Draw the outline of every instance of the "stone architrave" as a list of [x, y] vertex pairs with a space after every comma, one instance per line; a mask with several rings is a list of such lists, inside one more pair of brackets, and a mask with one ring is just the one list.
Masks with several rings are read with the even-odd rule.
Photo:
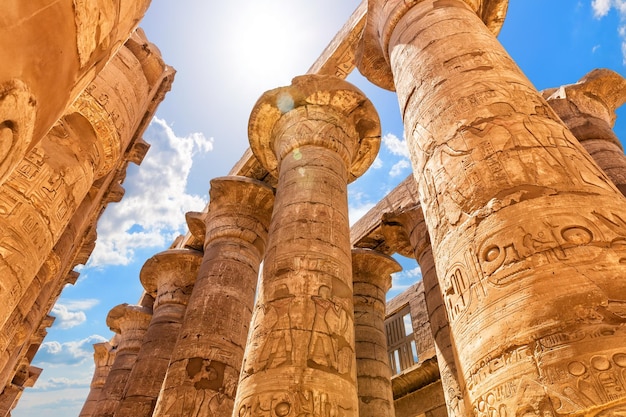
[[383, 233], [403, 242], [407, 240], [421, 269], [427, 311], [434, 344], [435, 352], [447, 409], [448, 417], [464, 417], [470, 414], [465, 410], [472, 407], [466, 407], [458, 371], [457, 361], [452, 342], [447, 312], [443, 299], [435, 267], [430, 240], [421, 207], [417, 205], [400, 211], [394, 214], [387, 214], [383, 216]]
[[82, 0], [33, 0], [26, 3], [19, 0], [9, 0], [3, 3], [3, 15], [0, 29], [0, 140], [0, 184], [29, 151], [37, 144], [77, 97], [100, 72], [109, 60], [130, 36], [150, 4], [149, 0], [86, 1]]
[[154, 414], [155, 417], [193, 416], [198, 417], [231, 416], [237, 383], [242, 365], [247, 334], [252, 314], [260, 264], [265, 250], [268, 229], [274, 201], [273, 189], [261, 182], [247, 178], [231, 176], [211, 180], [209, 211], [205, 218], [204, 256], [167, 372]]
[[125, 304], [118, 305], [111, 310], [107, 317], [107, 324], [111, 330], [119, 335], [119, 341], [115, 350], [115, 359], [110, 369], [93, 414], [94, 417], [112, 417], [121, 399], [129, 376], [134, 365], [152, 316], [152, 310], [145, 307]]
[[622, 193], [626, 195], [626, 158], [623, 147], [612, 129], [614, 125], [616, 117], [615, 111], [626, 102], [626, 79], [617, 73], [607, 69], [596, 69], [584, 76], [578, 83], [544, 91], [543, 94], [550, 105], [599, 166], [608, 176]]
[[393, 393], [391, 383], [392, 374], [387, 349], [387, 343], [384, 324], [385, 317], [386, 293], [391, 287], [391, 274], [402, 270], [401, 266], [391, 257], [369, 249], [352, 249], [353, 289], [355, 336], [355, 346], [359, 404], [359, 417], [394, 417]]
[[377, 113], [364, 94], [348, 83], [335, 77], [312, 75], [294, 78], [291, 86], [266, 92], [255, 105], [249, 123], [251, 149], [264, 167], [278, 180], [275, 208], [272, 217], [261, 283], [233, 415], [238, 417], [253, 416], [261, 412], [278, 416], [315, 414], [358, 417], [358, 401], [354, 344], [354, 317], [347, 197], [347, 183], [362, 174], [376, 157], [380, 142], [380, 127]]
[[626, 282], [623, 278], [626, 255], [626, 204], [618, 191], [515, 64], [490, 31], [501, 27], [508, 2], [504, 0], [370, 0], [359, 65], [361, 72], [381, 86], [396, 88], [412, 163], [431, 240], [436, 267], [449, 318], [452, 338], [471, 411], [478, 416], [566, 415], [605, 416], [626, 412], [626, 382], [622, 379], [626, 365]]
[[115, 352], [109, 342], [105, 342], [101, 343], [93, 344], [94, 350], [94, 358], [95, 368], [90, 387], [90, 391], [80, 412], [79, 417], [92, 417], [94, 413], [98, 400], [111, 368], [111, 366], [115, 358]]
[[140, 278], [146, 292], [154, 297], [153, 314], [136, 361], [128, 378], [124, 395], [115, 413], [115, 417], [151, 417], [153, 412], [183, 320], [187, 303], [195, 282], [203, 253], [194, 250], [182, 249], [171, 249], [155, 255], [148, 260], [141, 269]]

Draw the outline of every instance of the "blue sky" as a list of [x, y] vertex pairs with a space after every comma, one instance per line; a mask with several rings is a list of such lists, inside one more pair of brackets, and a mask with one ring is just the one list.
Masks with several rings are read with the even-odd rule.
[[[121, 203], [110, 205], [99, 224], [96, 250], [75, 286], [66, 288], [52, 312], [57, 318], [33, 363], [45, 369], [35, 387], [27, 390], [12, 416], [17, 417], [41, 416], [58, 417], [77, 416], [87, 394], [93, 370], [92, 344], [112, 338], [112, 334], [105, 325], [106, 314], [114, 306], [123, 302], [135, 303], [142, 293], [138, 273], [146, 259], [167, 247], [176, 236], [185, 232], [184, 212], [202, 210], [207, 202], [210, 178], [226, 175], [248, 146], [246, 131], [248, 116], [256, 99], [266, 90], [290, 83], [290, 79], [305, 72], [357, 6], [360, 0], [318, 0], [314, 2], [299, 0], [232, 0], [222, 2], [153, 0], [152, 5], [141, 25], [151, 41], [159, 47], [166, 61], [178, 71], [173, 87], [144, 137], [152, 146], [141, 167], [131, 166], [125, 183], [126, 195]], [[499, 39], [539, 90], [576, 82], [594, 68], [605, 67], [626, 75], [626, 0], [510, 0], [509, 12]], [[355, 72], [348, 79], [361, 88], [375, 104], [382, 120], [383, 142], [379, 156], [369, 171], [349, 187], [351, 221], [355, 220], [411, 172], [395, 95], [378, 89]], [[394, 294], [422, 277], [414, 261], [402, 261], [406, 270], [394, 277]], [[626, 109], [620, 109], [615, 129], [618, 137], [626, 138]]]

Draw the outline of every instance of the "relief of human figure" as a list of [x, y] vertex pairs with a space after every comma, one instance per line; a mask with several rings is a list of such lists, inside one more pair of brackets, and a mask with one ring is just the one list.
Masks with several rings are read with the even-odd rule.
[[259, 361], [262, 365], [260, 370], [278, 367], [278, 366], [291, 364], [292, 360], [293, 343], [291, 331], [291, 326], [290, 307], [295, 296], [290, 294], [286, 284], [280, 284], [272, 296], [272, 300], [261, 306], [264, 310], [265, 317], [273, 315], [274, 323], [264, 343], [260, 354]]

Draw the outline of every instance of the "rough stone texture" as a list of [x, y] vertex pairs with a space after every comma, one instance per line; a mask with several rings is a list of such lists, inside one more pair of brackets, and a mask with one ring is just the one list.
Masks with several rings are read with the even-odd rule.
[[370, 42], [378, 42], [388, 58], [396, 89], [437, 268], [468, 399], [474, 415], [520, 415], [531, 413], [585, 415], [615, 414], [626, 409], [626, 389], [617, 377], [624, 364], [626, 283], [620, 278], [623, 274], [621, 242], [626, 238], [624, 201], [609, 179], [603, 174], [521, 72], [477, 15], [476, 10], [459, 0], [426, 0], [409, 5], [402, 1], [369, 2], [370, 10], [377, 10], [375, 26], [386, 28], [382, 37], [369, 31]]
[[612, 129], [616, 117], [615, 110], [626, 102], [626, 80], [620, 75], [610, 70], [604, 69], [597, 69], [584, 76], [578, 83], [544, 91], [543, 95], [554, 110], [599, 166], [608, 176], [622, 193], [626, 195], [626, 157], [622, 146]]
[[295, 78], [291, 86], [269, 91], [260, 98], [252, 112], [249, 125], [251, 147], [257, 158], [269, 172], [278, 177], [275, 206], [270, 227], [268, 247], [264, 262], [262, 279], [235, 405], [235, 416], [257, 415], [257, 407], [277, 415], [323, 412], [332, 415], [358, 416], [358, 402], [354, 348], [354, 317], [347, 200], [347, 183], [365, 171], [376, 156], [380, 142], [380, 128], [377, 115], [371, 103], [353, 86], [335, 77], [305, 76]]
[[32, 387], [39, 377], [43, 369], [31, 366], [29, 363], [24, 363], [19, 369], [15, 376], [10, 384], [6, 386], [0, 395], [0, 416], [4, 417], [9, 416], [11, 411], [17, 404], [23, 392], [24, 388]]
[[116, 417], [151, 417], [163, 382], [183, 319], [189, 297], [194, 286], [203, 253], [194, 250], [176, 249], [156, 254], [145, 263], [141, 271], [140, 279], [147, 293], [154, 297], [153, 314], [135, 363], [126, 383], [123, 397], [114, 413]]
[[115, 358], [102, 389], [93, 414], [94, 417], [112, 417], [123, 395], [125, 386], [135, 362], [152, 316], [152, 310], [145, 307], [134, 305], [122, 304], [112, 308], [107, 317], [107, 324], [112, 331], [120, 335], [115, 352]]
[[93, 344], [94, 350], [94, 358], [95, 368], [90, 387], [90, 391], [80, 412], [78, 417], [92, 417], [95, 411], [95, 409], [103, 387], [106, 381], [115, 357], [115, 352], [113, 346], [108, 342], [101, 343]]
[[[400, 398], [395, 401], [396, 417], [447, 417], [446, 408], [444, 402], [443, 392], [440, 381], [435, 381], [430, 384], [425, 386], [420, 389]], [[467, 416], [472, 415], [467, 413]]]
[[385, 314], [385, 299], [387, 291], [391, 288], [391, 274], [402, 269], [400, 265], [392, 258], [377, 252], [366, 249], [353, 249], [352, 254], [355, 344], [359, 406], [359, 417], [394, 417], [393, 398], [391, 383], [391, 370], [389, 362], [384, 324]]
[[260, 265], [265, 249], [269, 224], [274, 202], [273, 190], [261, 182], [247, 178], [231, 176], [211, 180], [209, 211], [205, 219], [204, 256], [172, 357], [154, 415], [166, 417], [182, 416], [206, 417], [231, 415], [243, 359], [248, 328], [252, 315]]
[[82, 92], [129, 37], [149, 5], [149, 0], [123, 0], [90, 2], [83, 0], [36, 0], [25, 2], [18, 0], [10, 0], [3, 3], [3, 12], [0, 21], [0, 121], [0, 184], [29, 151], [37, 144], [64, 113], [68, 105]]

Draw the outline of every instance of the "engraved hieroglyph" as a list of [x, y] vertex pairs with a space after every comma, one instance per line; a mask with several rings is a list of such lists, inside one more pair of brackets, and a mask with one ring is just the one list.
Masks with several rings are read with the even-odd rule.
[[352, 249], [352, 255], [355, 334], [355, 345], [360, 417], [394, 417], [393, 396], [391, 384], [391, 370], [388, 357], [384, 322], [385, 316], [385, 301], [386, 293], [391, 287], [391, 274], [402, 269], [398, 263], [392, 258], [375, 251], [364, 249]]
[[[623, 197], [521, 72], [484, 23], [501, 22], [507, 1], [428, 0], [409, 2], [395, 1], [370, 1], [360, 68], [372, 80], [390, 80], [397, 91], [412, 163], [427, 224], [460, 369], [474, 416], [522, 415], [531, 413], [586, 415], [617, 412], [626, 404], [626, 385], [602, 372], [619, 369], [616, 360], [624, 352], [626, 293], [622, 247], [626, 214]], [[605, 371], [599, 371], [592, 365], [595, 358], [603, 358]]]
[[232, 412], [238, 380], [243, 360], [248, 328], [252, 315], [260, 265], [265, 249], [269, 224], [274, 202], [274, 194], [272, 188], [261, 182], [243, 177], [229, 176], [211, 180], [209, 211], [205, 214], [204, 227], [193, 227], [197, 233], [204, 228], [204, 255], [172, 356], [154, 416], [172, 417], [176, 416], [205, 417], [229, 416]]
[[0, 26], [0, 126], [0, 185], [25, 155], [43, 138], [46, 133], [66, 111], [68, 106], [94, 79], [130, 36], [148, 7], [150, 0], [125, 0], [105, 1], [65, 0], [61, 1], [35, 0], [26, 3], [19, 0], [9, 0], [4, 6]]
[[134, 365], [128, 377], [122, 398], [115, 412], [116, 417], [151, 417], [166, 374], [172, 353], [184, 316], [188, 300], [195, 282], [203, 253], [194, 250], [184, 249], [171, 249], [155, 255], [146, 261], [140, 273], [140, 280], [146, 292], [154, 298], [153, 314]]
[[274, 415], [283, 417], [305, 415], [348, 417], [358, 415], [354, 345], [354, 317], [347, 201], [347, 183], [362, 174], [375, 158], [380, 142], [380, 130], [378, 116], [370, 102], [353, 86], [338, 78], [326, 76], [304, 76], [293, 79], [292, 85], [267, 92], [256, 103], [249, 122], [251, 148], [263, 166], [278, 179], [275, 207], [271, 222], [263, 273], [233, 414], [238, 417]]

